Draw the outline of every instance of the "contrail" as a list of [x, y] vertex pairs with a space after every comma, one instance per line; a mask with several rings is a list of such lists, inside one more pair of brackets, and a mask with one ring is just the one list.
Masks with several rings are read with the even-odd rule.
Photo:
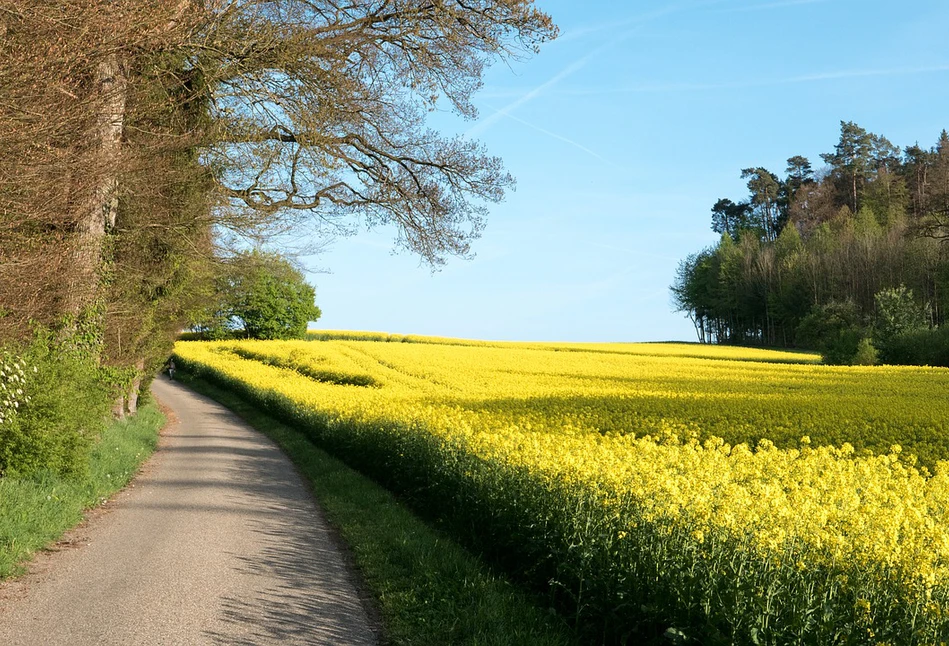
[[720, 10], [724, 13], [755, 11], [796, 6], [825, 3], [829, 0], [785, 0], [781, 1], [762, 4], [753, 4], [746, 6]]
[[[611, 166], [619, 168], [616, 163], [604, 157], [595, 151], [583, 145], [576, 141], [559, 134], [546, 129], [528, 121], [507, 113], [502, 115], [503, 116], [544, 134], [553, 138], [564, 142]], [[490, 109], [494, 110], [496, 114], [500, 115], [501, 111], [489, 105]]]
[[703, 83], [678, 83], [626, 86], [579, 88], [564, 90], [558, 90], [557, 94], [563, 96], [592, 96], [610, 94], [647, 93], [718, 90], [729, 89], [738, 89], [796, 84], [855, 78], [886, 76], [905, 76], [949, 72], [949, 64], [911, 68], [874, 69], [858, 70], [844, 70], [815, 73], [790, 77], [769, 79], [765, 80]]
[[[640, 25], [668, 15], [687, 10], [702, 8], [726, 3], [731, 0], [699, 0], [694, 2], [686, 2], [672, 5], [645, 13], [627, 20], [615, 21], [578, 30], [575, 35], [569, 35], [560, 42], [602, 31], [631, 25], [635, 27], [624, 32], [576, 60], [547, 81], [528, 91], [490, 116], [476, 123], [463, 134], [467, 137], [473, 137], [485, 131], [511, 112], [528, 102], [585, 66], [587, 62], [600, 53], [633, 35]], [[793, 1], [823, 1], [821, 0], [788, 0]], [[547, 133], [557, 137], [553, 133]]]
[[797, 83], [836, 79], [881, 76], [891, 76], [914, 75], [949, 71], [949, 65], [937, 65], [912, 68], [877, 69], [859, 70], [844, 70], [806, 75], [778, 80], [782, 83]]
[[517, 99], [498, 110], [493, 114], [475, 124], [465, 132], [465, 137], [473, 137], [487, 129], [512, 111], [530, 101], [548, 88], [553, 86], [580, 69], [592, 58], [608, 47], [614, 44], [618, 39], [614, 39], [605, 45], [599, 47], [570, 64], [550, 79], [528, 91]]

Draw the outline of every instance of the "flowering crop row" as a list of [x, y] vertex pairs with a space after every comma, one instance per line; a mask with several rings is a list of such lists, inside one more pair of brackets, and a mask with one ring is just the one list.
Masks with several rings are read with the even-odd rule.
[[[556, 348], [334, 341], [182, 343], [175, 348], [182, 365], [238, 390], [309, 431], [315, 440], [380, 480], [411, 495], [424, 508], [535, 586], [547, 586], [555, 601], [601, 640], [618, 642], [643, 637], [670, 626], [706, 644], [939, 644], [949, 637], [949, 473], [933, 465], [945, 454], [948, 370], [847, 368], [686, 358], [657, 345], [652, 355], [619, 350], [565, 351]], [[894, 446], [901, 439], [934, 469], [918, 471]], [[312, 374], [344, 375], [345, 379], [317, 380]], [[769, 437], [750, 448], [740, 441]]]

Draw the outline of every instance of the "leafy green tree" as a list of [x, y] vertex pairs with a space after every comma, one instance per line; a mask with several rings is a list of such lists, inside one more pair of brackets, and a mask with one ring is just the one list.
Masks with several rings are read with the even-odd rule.
[[318, 320], [322, 312], [315, 304], [315, 289], [307, 283], [303, 274], [288, 260], [279, 254], [256, 251], [242, 252], [228, 262], [219, 279], [213, 305], [201, 312], [193, 323], [193, 328], [204, 333], [211, 338], [222, 338], [234, 333], [242, 333], [248, 337], [260, 339], [283, 339], [304, 338], [309, 321]]
[[881, 359], [887, 363], [891, 358], [888, 354], [889, 348], [898, 337], [928, 329], [930, 320], [930, 307], [918, 304], [911, 291], [902, 284], [895, 288], [883, 289], [875, 294], [875, 311], [873, 319], [873, 330], [875, 345], [881, 350]]
[[904, 161], [901, 172], [906, 182], [908, 191], [908, 208], [912, 217], [917, 220], [922, 217], [926, 210], [929, 196], [931, 169], [937, 153], [932, 149], [928, 150], [921, 148], [917, 143], [904, 149]]
[[874, 136], [855, 123], [841, 121], [840, 138], [833, 153], [821, 154], [823, 161], [831, 166], [832, 172], [843, 194], [847, 195], [847, 204], [854, 213], [859, 210], [859, 195], [870, 171], [872, 156], [874, 149]]
[[812, 166], [809, 160], [805, 157], [798, 155], [787, 159], [786, 178], [781, 184], [781, 190], [778, 198], [780, 211], [779, 224], [782, 231], [790, 218], [791, 208], [802, 188], [814, 183]]
[[721, 234], [727, 234], [737, 239], [741, 231], [746, 230], [752, 227], [750, 220], [751, 205], [745, 202], [735, 203], [727, 198], [721, 198], [712, 206], [712, 222], [711, 227], [714, 232]]
[[770, 241], [776, 238], [782, 225], [779, 206], [779, 197], [782, 191], [781, 182], [778, 177], [766, 169], [761, 167], [743, 169], [741, 175], [742, 179], [748, 179], [748, 188], [751, 194], [750, 203], [757, 217], [762, 234], [762, 238]]
[[882, 169], [893, 170], [898, 169], [901, 163], [900, 157], [901, 153], [900, 149], [893, 144], [885, 137], [881, 135], [870, 134], [871, 150], [871, 163], [873, 171], [878, 171]]
[[787, 166], [786, 168], [787, 178], [785, 183], [790, 187], [795, 190], [799, 188], [804, 184], [813, 181], [813, 173], [812, 166], [809, 160], [805, 156], [796, 155], [787, 159]]
[[[832, 365], [852, 365], [861, 349], [861, 342], [866, 336], [858, 307], [851, 299], [846, 301], [833, 301], [815, 308], [801, 321], [797, 333], [798, 338], [807, 346], [817, 348], [822, 354], [824, 363]], [[864, 347], [862, 352], [868, 351]]]
[[711, 343], [717, 340], [719, 309], [716, 299], [719, 281], [719, 264], [718, 257], [714, 249], [707, 249], [691, 255], [679, 263], [675, 281], [671, 289], [673, 303], [677, 311], [685, 313], [693, 321], [700, 343]]
[[922, 234], [944, 240], [949, 239], [949, 132], [943, 130], [933, 151], [928, 176], [928, 188], [919, 224]]
[[770, 344], [788, 346], [795, 344], [795, 332], [802, 318], [810, 308], [812, 301], [812, 295], [807, 285], [805, 265], [807, 258], [800, 234], [795, 226], [786, 226], [779, 235], [773, 246], [774, 256], [775, 278], [773, 290], [768, 293], [768, 308], [770, 315], [775, 321], [774, 336], [769, 340]]

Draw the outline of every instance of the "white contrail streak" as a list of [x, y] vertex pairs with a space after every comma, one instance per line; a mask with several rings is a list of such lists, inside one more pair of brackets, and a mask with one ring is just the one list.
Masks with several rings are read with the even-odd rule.
[[465, 137], [473, 137], [483, 132], [514, 110], [530, 101], [547, 89], [555, 85], [565, 78], [582, 68], [589, 60], [615, 42], [615, 40], [590, 52], [573, 62], [547, 81], [528, 91], [515, 100], [498, 110], [493, 114], [475, 124], [465, 133]]
[[[548, 136], [566, 143], [611, 166], [619, 167], [616, 163], [606, 158], [600, 154], [576, 141], [552, 131], [546, 129], [528, 121], [515, 116], [506, 112], [503, 116]], [[501, 114], [501, 111], [491, 106], [486, 106], [495, 111], [495, 114]]]
[[907, 76], [948, 72], [949, 65], [936, 65], [911, 68], [902, 68], [830, 71], [789, 77], [750, 81], [739, 81], [729, 82], [649, 84], [624, 86], [577, 88], [566, 90], [558, 90], [556, 94], [562, 96], [591, 96], [617, 94], [678, 92], [739, 89], [787, 85], [846, 79], [892, 76]]
[[782, 1], [760, 4], [754, 3], [746, 6], [720, 10], [722, 12], [745, 12], [772, 9], [824, 3], [829, 0], [786, 0]]

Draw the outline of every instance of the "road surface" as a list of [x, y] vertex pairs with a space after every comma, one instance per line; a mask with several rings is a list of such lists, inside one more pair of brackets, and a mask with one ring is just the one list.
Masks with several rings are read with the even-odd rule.
[[295, 644], [368, 645], [378, 643], [378, 633], [365, 608], [350, 570], [312, 497], [286, 457], [269, 441], [222, 407], [162, 377], [154, 382], [153, 394], [174, 413], [157, 452], [133, 484], [107, 505], [111, 508], [70, 534], [71, 545], [39, 557], [28, 575], [0, 587], [0, 644], [7, 646], [100, 645]]

